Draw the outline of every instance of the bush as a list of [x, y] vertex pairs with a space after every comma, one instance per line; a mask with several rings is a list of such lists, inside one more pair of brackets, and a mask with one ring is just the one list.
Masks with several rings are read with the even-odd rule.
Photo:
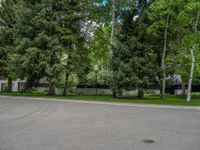
[[[106, 70], [102, 70], [98, 72], [97, 75], [97, 83], [100, 85], [110, 85], [112, 82], [112, 72]], [[90, 85], [94, 85], [96, 81], [95, 82], [96, 78], [95, 72], [90, 72], [87, 76], [87, 84]]]

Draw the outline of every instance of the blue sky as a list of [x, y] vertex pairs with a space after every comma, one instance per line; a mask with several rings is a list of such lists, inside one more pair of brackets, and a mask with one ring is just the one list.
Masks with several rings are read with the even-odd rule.
[[103, 0], [103, 2], [101, 3], [95, 2], [97, 3], [95, 4], [100, 6], [101, 4], [101, 6], [104, 5], [102, 6], [106, 5], [107, 1], [108, 0]]

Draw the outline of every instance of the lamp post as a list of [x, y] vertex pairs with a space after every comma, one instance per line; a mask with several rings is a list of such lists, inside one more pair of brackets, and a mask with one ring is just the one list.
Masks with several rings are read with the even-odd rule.
[[98, 93], [97, 80], [98, 73], [99, 67], [98, 65], [94, 65], [95, 77], [95, 83], [96, 95], [96, 97]]

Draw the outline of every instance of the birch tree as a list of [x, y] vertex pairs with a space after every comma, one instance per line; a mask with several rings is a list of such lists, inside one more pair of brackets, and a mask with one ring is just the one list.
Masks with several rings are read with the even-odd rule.
[[161, 94], [161, 98], [163, 99], [165, 95], [166, 81], [165, 65], [165, 61], [167, 48], [168, 36], [169, 23], [169, 19], [170, 19], [169, 15], [167, 15], [166, 20], [165, 32], [164, 37], [164, 44], [162, 56], [161, 66], [162, 74], [162, 85]]
[[94, 19], [96, 22], [102, 26], [103, 25], [108, 24], [110, 28], [110, 34], [109, 45], [109, 49], [108, 47], [109, 53], [108, 68], [111, 69], [110, 66], [111, 68], [110, 64], [109, 64], [112, 57], [113, 51], [113, 45], [115, 48], [115, 41], [116, 37], [115, 37], [117, 33], [116, 32], [118, 24], [117, 26], [117, 24], [120, 19], [122, 12], [126, 10], [132, 8], [129, 6], [135, 5], [137, 0], [106, 0], [108, 1], [102, 0], [94, 0], [97, 10], [92, 10], [97, 13], [98, 13], [98, 16], [95, 17], [98, 19]]
[[115, 28], [116, 18], [116, 0], [112, 0], [112, 7], [111, 8], [112, 12], [111, 10], [112, 14], [112, 24], [111, 31], [110, 44], [111, 46], [110, 51], [110, 55], [112, 58], [112, 46], [114, 43]]
[[149, 28], [149, 31], [153, 33], [151, 34], [158, 34], [161, 30], [163, 34], [163, 41], [162, 39], [163, 46], [161, 60], [161, 65], [160, 63], [161, 69], [161, 92], [160, 96], [162, 100], [165, 96], [166, 80], [166, 60], [168, 49], [168, 45], [170, 41], [168, 34], [169, 36], [169, 34], [172, 22], [172, 21], [175, 17], [175, 11], [176, 1], [172, 0], [155, 0], [155, 1], [151, 6], [151, 15], [149, 16], [153, 23]]
[[197, 53], [199, 53], [199, 39], [200, 35], [198, 30], [200, 21], [200, 4], [198, 0], [191, 0], [189, 1], [180, 1], [179, 3], [179, 7], [180, 11], [177, 18], [178, 20], [180, 31], [182, 34], [182, 38], [181, 47], [187, 49], [190, 54], [190, 61], [191, 59], [190, 65], [190, 69], [188, 83], [187, 101], [189, 102], [191, 101], [192, 85], [194, 78], [194, 74], [196, 61], [200, 61], [196, 58]]
[[[190, 50], [191, 58], [191, 67], [189, 79], [188, 86], [188, 92], [187, 101], [189, 102], [191, 101], [191, 97], [192, 85], [194, 70], [195, 66], [195, 48], [197, 48], [195, 42], [194, 44]], [[198, 31], [197, 27], [198, 29], [198, 25], [200, 17], [200, 12], [198, 9], [197, 15], [196, 22], [194, 26], [194, 31], [195, 35], [196, 35]]]
[[[190, 49], [191, 57], [191, 69], [189, 79], [188, 86], [188, 90], [187, 101], [190, 102], [191, 100], [192, 85], [194, 71], [195, 65], [195, 56], [194, 51], [195, 45]], [[196, 35], [198, 31], [198, 27], [200, 16], [200, 8], [197, 13], [197, 16], [196, 21], [194, 27], [194, 32]]]

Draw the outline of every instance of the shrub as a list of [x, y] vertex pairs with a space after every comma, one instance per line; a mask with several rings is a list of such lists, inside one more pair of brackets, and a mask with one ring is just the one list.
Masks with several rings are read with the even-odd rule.
[[[112, 82], [112, 72], [105, 70], [100, 70], [97, 74], [97, 83], [100, 85], [110, 85]], [[94, 80], [96, 80], [96, 76], [95, 72], [90, 72], [87, 76], [87, 84], [90, 85], [94, 85], [96, 81]]]

